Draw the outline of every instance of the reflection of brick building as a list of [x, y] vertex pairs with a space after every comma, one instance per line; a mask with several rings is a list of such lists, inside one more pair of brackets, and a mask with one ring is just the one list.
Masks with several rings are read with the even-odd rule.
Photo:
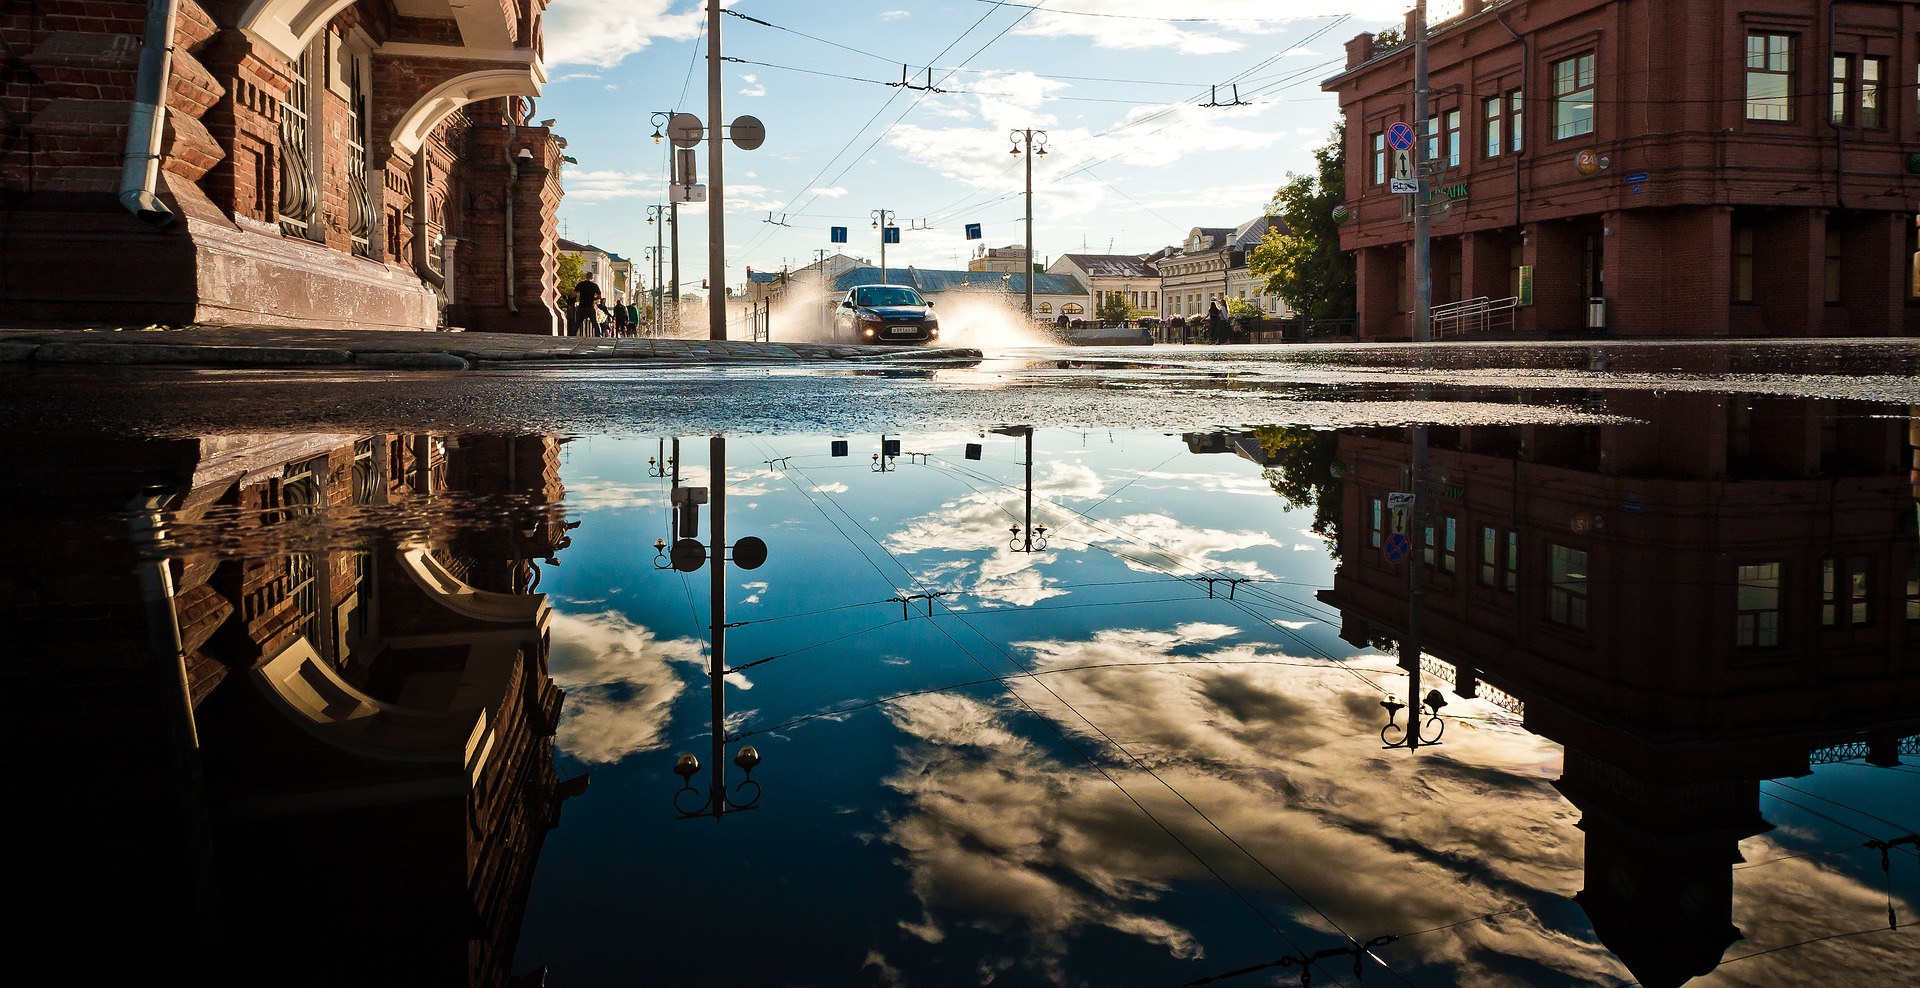
[[1899, 739], [1920, 732], [1920, 555], [1915, 547], [1905, 423], [1866, 403], [1685, 393], [1609, 395], [1604, 409], [1644, 424], [1432, 428], [1429, 515], [1411, 524], [1415, 554], [1401, 565], [1387, 563], [1380, 544], [1393, 523], [1385, 495], [1407, 489], [1408, 437], [1402, 430], [1341, 436], [1338, 455], [1345, 472], [1341, 566], [1324, 600], [1342, 609], [1348, 640], [1395, 639], [1406, 624], [1408, 565], [1424, 565], [1423, 651], [1470, 694], [1481, 681], [1523, 701], [1527, 729], [1565, 745], [1561, 791], [1582, 811], [1588, 885], [1578, 898], [1604, 942], [1648, 985], [1673, 985], [1713, 968], [1735, 936], [1730, 910], [1738, 840], [1770, 828], [1759, 812], [1759, 780], [1806, 774], [1811, 751], [1842, 742], [1864, 742], [1870, 761], [1887, 764]]
[[562, 698], [547, 673], [547, 604], [534, 592], [539, 562], [565, 547], [567, 524], [558, 514], [558, 444], [548, 437], [258, 436], [91, 444], [43, 461], [13, 460], [0, 498], [13, 516], [41, 518], [34, 552], [9, 551], [0, 585], [0, 632], [6, 643], [5, 763], [40, 803], [32, 839], [46, 853], [20, 871], [20, 888], [43, 904], [47, 943], [64, 945], [114, 929], [116, 950], [75, 953], [68, 962], [82, 980], [138, 964], [139, 970], [256, 983], [506, 984], [534, 863], [571, 785], [555, 778], [551, 745]]
[[[1523, 267], [1532, 273], [1532, 303], [1519, 308], [1519, 329], [1552, 333], [1587, 328], [1589, 299], [1606, 299], [1605, 328], [1619, 334], [1820, 336], [1920, 334], [1920, 292], [1915, 283], [1915, 213], [1920, 210], [1920, 114], [1915, 114], [1913, 80], [1920, 53], [1920, 5], [1910, 0], [1790, 0], [1763, 6], [1709, 0], [1465, 0], [1459, 16], [1433, 25], [1429, 154], [1440, 166], [1436, 185], [1455, 199], [1450, 216], [1433, 227], [1433, 302], [1518, 296]], [[1348, 222], [1341, 239], [1358, 261], [1359, 332], [1366, 337], [1406, 337], [1413, 293], [1408, 196], [1390, 194], [1394, 155], [1386, 136], [1392, 124], [1412, 121], [1412, 48], [1382, 49], [1365, 33], [1348, 44], [1347, 68], [1323, 87], [1338, 94], [1347, 123]]]
[[[46, 0], [0, 13], [0, 124], [0, 192], [7, 200], [8, 246], [0, 260], [0, 307], [14, 320], [181, 325], [196, 323], [432, 329], [442, 318], [470, 328], [550, 333], [560, 151], [547, 129], [527, 125], [544, 76], [540, 41], [543, 0], [468, 5], [431, 0], [386, 3], [265, 0], [249, 3]], [[143, 46], [173, 55], [141, 60]]]

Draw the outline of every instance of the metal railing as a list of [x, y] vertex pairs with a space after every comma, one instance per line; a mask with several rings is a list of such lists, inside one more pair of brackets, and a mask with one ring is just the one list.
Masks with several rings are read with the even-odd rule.
[[1518, 305], [1518, 297], [1496, 299], [1483, 296], [1435, 306], [1431, 309], [1430, 323], [1433, 339], [1439, 339], [1449, 335], [1498, 331], [1512, 331], [1515, 327], [1515, 317]]

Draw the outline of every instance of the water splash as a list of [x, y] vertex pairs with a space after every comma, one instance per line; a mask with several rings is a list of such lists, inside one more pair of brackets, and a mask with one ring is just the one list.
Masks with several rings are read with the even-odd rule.
[[[945, 292], [934, 299], [934, 311], [939, 317], [941, 334], [937, 343], [948, 346], [1001, 349], [1056, 345], [1045, 330], [1029, 324], [1022, 314], [1020, 303], [995, 290]], [[786, 292], [774, 305], [771, 320], [771, 339], [777, 342], [851, 342], [834, 336], [833, 306], [841, 294], [831, 290], [817, 271], [793, 272]]]

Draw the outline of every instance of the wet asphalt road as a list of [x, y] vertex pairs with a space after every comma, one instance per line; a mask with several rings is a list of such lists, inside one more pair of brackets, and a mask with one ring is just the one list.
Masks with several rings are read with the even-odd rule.
[[1909, 341], [1800, 341], [1769, 343], [1624, 343], [1072, 348], [989, 351], [981, 364], [963, 367], [803, 364], [699, 367], [570, 363], [447, 371], [341, 367], [295, 370], [0, 365], [0, 418], [16, 437], [144, 434], [166, 436], [245, 432], [426, 430], [627, 435], [673, 431], [749, 434], [802, 431], [852, 432], [971, 427], [1012, 421], [1058, 427], [1190, 430], [1266, 423], [1330, 427], [1435, 423], [1599, 423], [1606, 396], [1626, 390], [1656, 394], [1700, 390], [1920, 404], [1920, 343]]

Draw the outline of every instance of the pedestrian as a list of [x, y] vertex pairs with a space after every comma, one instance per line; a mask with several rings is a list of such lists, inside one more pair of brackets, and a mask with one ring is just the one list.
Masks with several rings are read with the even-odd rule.
[[1206, 318], [1207, 322], [1209, 342], [1216, 344], [1224, 343], [1226, 339], [1226, 324], [1225, 313], [1217, 302], [1210, 302]]
[[622, 296], [615, 296], [614, 303], [612, 308], [614, 332], [615, 337], [623, 337], [627, 335], [629, 327], [627, 315], [627, 309]]
[[626, 306], [627, 320], [635, 336], [641, 335], [641, 326], [640, 313], [636, 301], [630, 300]]
[[599, 330], [598, 313], [602, 296], [601, 289], [593, 279], [591, 273], [586, 273], [575, 286], [576, 308], [576, 331], [581, 336], [597, 335]]

